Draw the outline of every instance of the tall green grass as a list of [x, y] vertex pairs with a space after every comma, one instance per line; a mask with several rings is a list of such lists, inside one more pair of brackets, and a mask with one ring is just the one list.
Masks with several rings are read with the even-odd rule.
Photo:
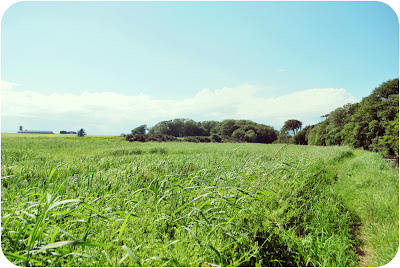
[[[309, 266], [354, 266], [358, 264], [356, 250], [359, 245], [353, 231], [354, 213], [335, 188], [343, 175], [337, 166], [355, 157], [353, 150], [345, 147], [324, 147], [253, 144], [129, 143], [118, 137], [62, 137], [58, 138], [34, 137], [4, 137], [2, 141], [2, 189], [1, 193], [2, 229], [2, 249], [7, 258], [16, 265], [57, 266]], [[393, 213], [394, 206], [381, 213]]]
[[338, 183], [333, 188], [336, 194], [344, 200], [344, 204], [357, 216], [356, 225], [359, 225], [357, 233], [361, 243], [359, 250], [366, 256], [362, 260], [362, 264], [369, 266], [381, 266], [386, 264], [392, 260], [398, 251], [399, 225], [399, 186], [398, 181], [399, 177], [398, 168], [394, 168], [389, 165], [379, 155], [374, 153], [356, 151], [359, 157], [351, 159], [340, 166]]

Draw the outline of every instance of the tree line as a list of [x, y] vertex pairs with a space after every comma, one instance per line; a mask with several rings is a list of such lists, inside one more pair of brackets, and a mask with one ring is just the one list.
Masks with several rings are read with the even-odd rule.
[[195, 139], [185, 139], [188, 141], [209, 142], [209, 141], [220, 142], [224, 140], [228, 142], [287, 143], [303, 145], [318, 145], [322, 146], [337, 145], [349, 145], [355, 148], [361, 148], [389, 155], [399, 155], [399, 78], [382, 83], [379, 87], [375, 88], [371, 94], [358, 103], [344, 105], [327, 114], [322, 116], [323, 121], [314, 125], [309, 125], [303, 128], [303, 124], [299, 120], [291, 119], [286, 121], [280, 131], [266, 125], [256, 123], [249, 120], [237, 120], [229, 119], [221, 121], [207, 121], [197, 122], [191, 119], [176, 119], [160, 122], [148, 129], [146, 125], [142, 125], [132, 130], [130, 135], [123, 134], [129, 141], [164, 140], [177, 140], [177, 138], [194, 137], [203, 137]]
[[174, 120], [163, 121], [148, 129], [146, 125], [142, 125], [132, 130], [130, 134], [124, 136], [129, 140], [139, 140], [148, 139], [142, 135], [152, 136], [159, 135], [164, 135], [183, 138], [184, 137], [208, 137], [209, 141], [221, 142], [222, 140], [229, 141], [267, 143], [271, 143], [275, 141], [279, 132], [267, 125], [259, 124], [249, 120], [239, 120], [229, 119], [221, 121], [207, 121], [197, 122], [191, 119], [172, 119]]
[[[347, 104], [334, 110], [330, 113], [322, 116], [325, 120], [315, 125], [307, 126], [290, 138], [290, 142], [297, 144], [320, 145], [324, 146], [335, 145], [349, 145], [353, 147], [382, 153], [388, 155], [399, 155], [399, 78], [382, 83], [379, 87], [375, 88], [369, 96], [363, 98], [361, 102], [352, 104]], [[278, 139], [286, 139], [281, 133]]]

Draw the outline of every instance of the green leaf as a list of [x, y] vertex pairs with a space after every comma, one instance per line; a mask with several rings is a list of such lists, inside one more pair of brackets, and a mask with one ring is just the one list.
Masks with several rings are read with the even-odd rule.
[[70, 246], [83, 246], [102, 247], [109, 247], [109, 245], [98, 243], [87, 242], [79, 241], [61, 241], [49, 244], [43, 246], [36, 251], [35, 250], [36, 253], [41, 252], [45, 250], [63, 247]]
[[100, 212], [95, 208], [91, 205], [86, 202], [82, 201], [78, 204], [80, 204], [89, 209], [98, 214], [99, 217], [109, 220], [108, 218], [100, 214]]
[[79, 199], [67, 199], [69, 200], [64, 200], [56, 202], [55, 202], [49, 206], [48, 210], [50, 210], [56, 207], [64, 204], [76, 202], [75, 203], [81, 202], [81, 200]]
[[177, 214], [177, 213], [185, 208], [190, 205], [190, 204], [203, 197], [209, 196], [210, 194], [211, 193], [207, 193], [202, 195], [201, 195], [195, 198], [189, 202], [188, 202], [184, 205], [175, 210], [173, 214]]
[[220, 253], [219, 254], [218, 250], [216, 250], [209, 242], [208, 245], [210, 248], [212, 250], [216, 253], [220, 260], [221, 263], [222, 261], [222, 259]]
[[63, 233], [64, 234], [68, 236], [75, 241], [77, 241], [79, 240], [74, 237], [69, 233], [57, 227], [58, 226], [49, 225], [50, 228], [51, 226], [51, 228]]
[[71, 255], [74, 256], [89, 258], [93, 258], [93, 259], [97, 260], [97, 258], [91, 255], [78, 253], [74, 252], [61, 256], [64, 258], [65, 258]]
[[131, 216], [132, 212], [131, 210], [126, 217], [122, 225], [121, 226], [118, 237], [118, 241], [121, 241], [122, 235], [125, 229], [125, 228], [130, 216]]
[[155, 256], [148, 258], [143, 261], [147, 261], [152, 260], [165, 261], [169, 261], [170, 259], [165, 257]]
[[54, 174], [57, 168], [57, 167], [53, 169], [52, 169], [49, 176], [47, 183], [47, 187], [49, 185]]
[[12, 258], [25, 261], [31, 261], [37, 263], [41, 263], [40, 261], [30, 258], [28, 259], [27, 257], [19, 255], [15, 253], [11, 253], [3, 251], [4, 255], [8, 258]]
[[140, 267], [142, 267], [142, 265], [139, 259], [127, 246], [123, 245], [122, 248], [127, 252], [129, 256], [135, 260]]

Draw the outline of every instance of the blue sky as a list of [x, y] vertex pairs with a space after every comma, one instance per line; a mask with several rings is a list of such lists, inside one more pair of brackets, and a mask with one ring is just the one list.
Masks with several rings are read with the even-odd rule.
[[270, 125], [279, 130], [285, 120], [295, 118], [307, 125], [319, 122], [321, 116], [347, 103], [359, 101], [383, 82], [399, 77], [399, 32], [397, 14], [386, 4], [379, 2], [18, 2], [10, 7], [1, 18], [1, 51], [2, 109], [1, 132], [17, 132], [19, 124], [28, 129], [51, 130], [55, 131], [84, 129], [90, 134], [113, 134], [127, 133], [136, 126], [143, 124], [151, 126], [160, 121], [176, 118], [190, 118], [197, 120], [249, 119], [259, 123]]

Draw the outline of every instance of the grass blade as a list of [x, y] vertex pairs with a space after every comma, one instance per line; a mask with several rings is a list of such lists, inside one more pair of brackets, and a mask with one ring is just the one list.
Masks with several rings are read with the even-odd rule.
[[124, 221], [122, 225], [121, 226], [118, 237], [118, 241], [122, 241], [122, 235], [125, 229], [127, 223], [132, 213], [132, 211], [130, 211], [127, 216], [126, 216]]
[[57, 242], [45, 245], [38, 249], [38, 250], [34, 252], [37, 253], [50, 249], [53, 249], [62, 247], [71, 246], [83, 246], [102, 247], [109, 247], [109, 245], [98, 243], [87, 242], [79, 241], [60, 241], [58, 242]]
[[122, 247], [128, 254], [131, 258], [135, 260], [140, 267], [142, 267], [142, 265], [139, 259], [127, 246], [123, 245]]
[[56, 207], [64, 204], [71, 203], [75, 203], [73, 202], [78, 203], [82, 201], [79, 199], [67, 199], [69, 200], [64, 200], [56, 202], [55, 202], [49, 206], [48, 210], [51, 210]]
[[108, 218], [102, 215], [101, 214], [98, 210], [91, 205], [86, 202], [82, 201], [78, 204], [80, 204], [89, 209], [98, 214], [99, 217], [109, 220]]
[[3, 251], [4, 255], [8, 258], [12, 258], [24, 261], [29, 261], [37, 263], [41, 263], [40, 261], [30, 258], [28, 259], [27, 257], [19, 255], [19, 254], [7, 252]]

